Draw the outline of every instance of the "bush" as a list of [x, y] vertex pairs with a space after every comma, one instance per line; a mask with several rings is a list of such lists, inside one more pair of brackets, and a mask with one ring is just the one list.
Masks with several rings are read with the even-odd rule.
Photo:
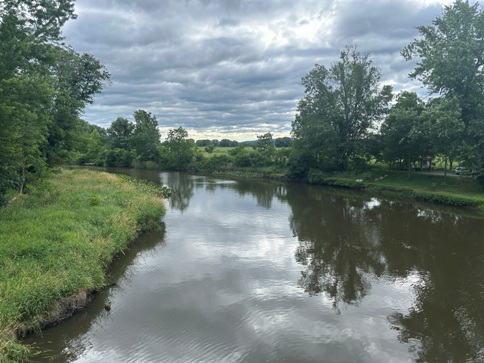
[[252, 165], [252, 160], [248, 152], [243, 152], [245, 153], [240, 153], [235, 156], [234, 159], [234, 165], [238, 167], [251, 167]]
[[310, 170], [308, 177], [308, 183], [313, 184], [331, 186], [361, 190], [365, 188], [364, 184], [351, 179], [333, 177], [329, 177], [322, 172], [318, 170]]
[[213, 144], [208, 144], [210, 145], [205, 146], [205, 151], [208, 153], [212, 153], [214, 151], [215, 147]]
[[478, 207], [480, 204], [480, 202], [476, 200], [468, 198], [448, 195], [438, 193], [420, 192], [415, 192], [415, 199], [430, 202], [434, 202], [451, 206], [460, 207]]
[[218, 155], [215, 155], [205, 159], [203, 162], [203, 164], [199, 165], [201, 169], [209, 172], [220, 171], [224, 171], [229, 169], [232, 167], [233, 159], [230, 155], [222, 154]]
[[104, 164], [109, 167], [130, 167], [132, 163], [133, 159], [131, 152], [126, 150], [117, 148], [118, 149], [112, 149], [107, 152], [105, 157]]
[[288, 169], [287, 175], [289, 179], [296, 180], [305, 180], [307, 177], [313, 163], [313, 159], [312, 155], [300, 152], [293, 150], [290, 155], [288, 159], [287, 165]]

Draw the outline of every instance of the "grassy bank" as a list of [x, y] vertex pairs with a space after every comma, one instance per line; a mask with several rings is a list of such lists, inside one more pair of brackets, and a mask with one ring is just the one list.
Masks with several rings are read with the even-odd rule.
[[0, 362], [16, 362], [26, 358], [30, 353], [26, 346], [16, 343], [16, 336], [31, 330], [37, 330], [48, 324], [53, 323], [65, 317], [68, 312], [83, 305], [89, 292], [102, 288], [105, 284], [105, 271], [114, 256], [121, 251], [141, 232], [161, 227], [160, 219], [165, 211], [162, 200], [153, 187], [117, 175], [81, 170], [70, 170], [53, 175], [25, 195], [20, 195], [4, 208], [0, 209], [0, 240], [2, 245], [0, 251]]
[[[354, 172], [326, 173], [315, 171], [311, 172], [306, 180], [299, 181], [317, 185], [321, 185], [365, 191], [373, 194], [440, 204], [450, 206], [476, 208], [484, 210], [484, 191], [475, 179], [469, 177], [449, 175], [445, 177], [440, 173], [413, 172], [409, 180], [407, 171], [395, 171], [383, 169], [377, 169], [361, 173]], [[231, 167], [224, 170], [216, 170], [209, 173], [217, 176], [287, 180], [285, 169], [277, 166], [269, 167], [237, 168]]]
[[444, 176], [440, 174], [413, 173], [409, 180], [407, 172], [377, 170], [375, 171], [357, 174], [353, 173], [327, 174], [319, 172], [314, 172], [309, 175], [308, 182], [312, 184], [323, 185], [361, 190], [382, 195], [435, 203], [450, 206], [477, 208], [484, 209], [484, 192], [475, 179], [466, 177]]

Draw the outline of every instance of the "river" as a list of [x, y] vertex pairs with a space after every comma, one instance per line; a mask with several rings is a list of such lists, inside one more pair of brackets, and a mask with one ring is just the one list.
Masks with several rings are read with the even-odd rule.
[[[484, 224], [482, 218], [469, 212], [379, 198], [359, 193], [291, 183], [220, 179], [177, 173], [131, 170], [113, 170], [173, 187], [176, 191], [168, 203], [164, 231], [141, 236], [124, 255], [114, 262], [109, 277], [114, 286], [95, 295], [91, 304], [72, 318], [27, 340], [42, 350], [33, 362], [386, 362], [484, 362]], [[112, 310], [103, 308], [108, 300]]]

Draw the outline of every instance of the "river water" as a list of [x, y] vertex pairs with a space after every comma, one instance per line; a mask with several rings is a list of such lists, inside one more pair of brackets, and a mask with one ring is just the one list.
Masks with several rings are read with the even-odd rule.
[[[484, 362], [484, 220], [473, 213], [371, 197], [367, 195], [299, 184], [245, 180], [226, 180], [180, 173], [161, 173], [153, 171], [123, 170], [135, 176], [173, 187], [176, 191], [167, 205], [164, 231], [143, 236], [112, 267], [109, 278], [115, 285], [97, 295], [87, 308], [67, 321], [27, 340], [44, 351], [33, 360], [39, 362], [410, 362]], [[112, 304], [110, 312], [103, 309], [108, 300]]]

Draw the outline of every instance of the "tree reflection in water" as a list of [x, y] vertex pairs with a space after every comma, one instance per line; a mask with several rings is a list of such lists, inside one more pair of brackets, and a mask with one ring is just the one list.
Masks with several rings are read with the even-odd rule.
[[344, 304], [356, 304], [370, 293], [371, 285], [370, 281], [382, 276], [393, 279], [416, 276], [414, 307], [405, 313], [396, 312], [387, 318], [392, 327], [399, 331], [399, 338], [402, 342], [411, 343], [419, 361], [484, 361], [484, 243], [484, 231], [481, 219], [415, 205], [374, 199], [352, 195], [348, 197], [320, 188], [289, 186], [286, 198], [292, 209], [290, 226], [300, 242], [295, 252], [295, 259], [306, 268], [301, 274], [298, 284], [310, 295], [324, 294], [331, 299], [334, 309], [339, 312]]
[[[381, 200], [355, 193], [296, 184], [264, 183], [251, 180], [242, 180], [235, 183], [219, 183], [209, 178], [198, 184], [208, 189], [227, 188], [235, 190], [239, 195], [253, 195], [261, 206], [270, 209], [274, 197], [289, 204], [292, 213], [289, 219], [290, 227], [300, 243], [295, 252], [295, 258], [304, 268], [298, 281], [299, 286], [310, 295], [323, 294], [330, 298], [336, 312], [340, 312], [342, 307], [358, 303], [371, 293], [371, 283], [375, 278], [398, 279], [411, 279], [414, 283], [415, 300], [411, 309], [406, 312], [397, 311], [387, 318], [392, 328], [399, 331], [399, 340], [411, 344], [418, 361], [425, 362], [448, 361], [452, 362], [473, 361], [484, 361], [484, 233], [483, 219], [470, 215], [463, 215], [461, 211], [442, 210], [432, 207]], [[182, 211], [188, 207], [198, 177], [192, 177], [185, 174], [168, 173], [168, 179], [163, 183], [176, 188], [178, 192], [171, 201], [172, 207]]]
[[190, 201], [193, 196], [193, 190], [195, 186], [195, 182], [194, 178], [185, 173], [180, 173], [173, 172], [169, 173], [163, 173], [162, 178], [162, 184], [168, 186], [173, 189], [172, 195], [169, 200], [170, 204], [170, 208], [183, 212], [189, 207]]

